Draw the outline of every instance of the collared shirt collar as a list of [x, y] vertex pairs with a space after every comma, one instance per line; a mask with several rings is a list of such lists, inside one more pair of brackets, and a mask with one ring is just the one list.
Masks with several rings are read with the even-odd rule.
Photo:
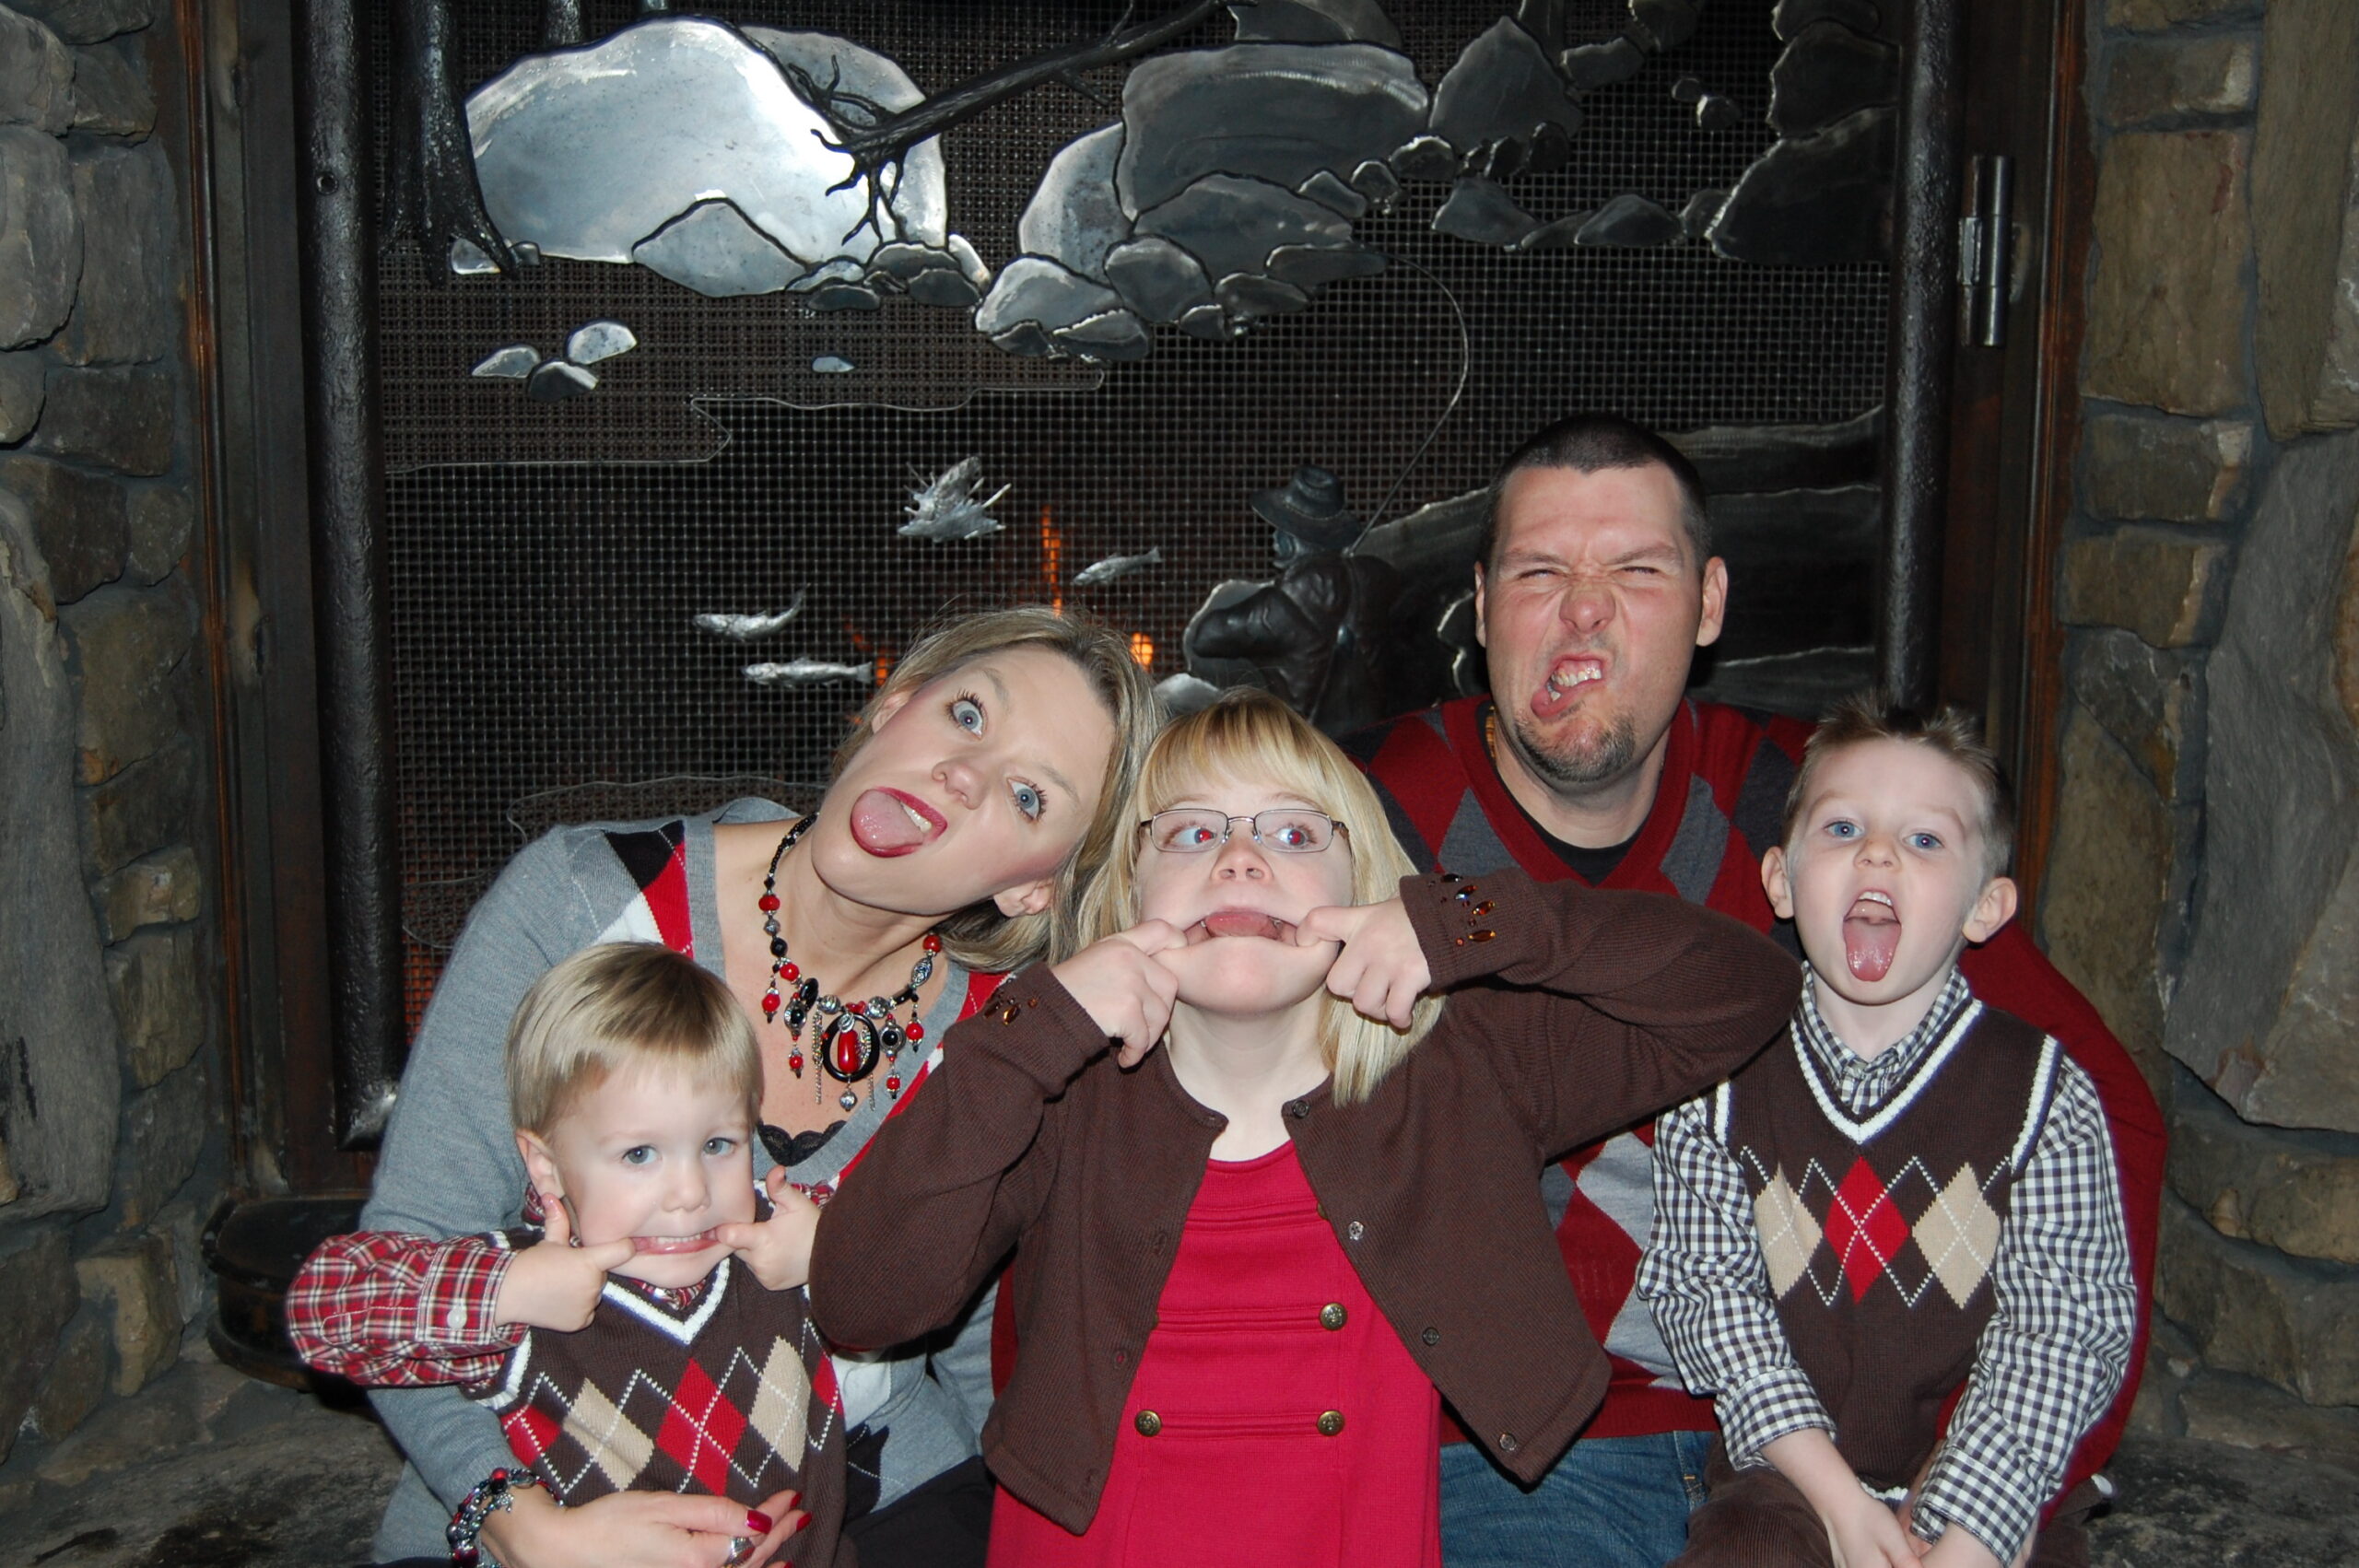
[[1817, 1006], [1817, 977], [1805, 964], [1805, 980], [1794, 1017], [1794, 1031], [1816, 1072], [1850, 1116], [1865, 1116], [1883, 1104], [1915, 1071], [1974, 998], [1962, 972], [1954, 963], [1942, 988], [1921, 1021], [1907, 1036], [1872, 1059], [1862, 1059], [1844, 1044], [1825, 1022]]

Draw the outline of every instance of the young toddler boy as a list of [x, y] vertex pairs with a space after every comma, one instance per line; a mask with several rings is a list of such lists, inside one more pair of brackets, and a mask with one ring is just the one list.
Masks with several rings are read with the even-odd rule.
[[2036, 1028], [1977, 1002], [1956, 966], [1966, 943], [1985, 940], [2015, 912], [2009, 806], [1994, 757], [1954, 709], [1929, 720], [1857, 698], [1841, 706], [1811, 740], [1786, 805], [1782, 844], [1764, 854], [1763, 882], [1778, 916], [1793, 920], [1810, 968], [1790, 1031], [1723, 1086], [1661, 1117], [1656, 1130], [1656, 1225], [1637, 1282], [1691, 1391], [1715, 1395], [1723, 1434], [1680, 1564], [1900, 1568], [2084, 1563], [2079, 1492], [2041, 1527], [2073, 1447], [2119, 1387], [2133, 1336], [2136, 1293], [2107, 1127], [2089, 1077]]
[[[494, 1508], [546, 1506], [528, 1488], [571, 1506], [622, 1490], [722, 1496], [745, 1508], [734, 1562], [836, 1563], [844, 1498], [844, 1457], [834, 1372], [808, 1315], [805, 1283], [816, 1211], [774, 1171], [766, 1205], [751, 1174], [763, 1072], [755, 1032], [724, 985], [691, 960], [657, 944], [610, 942], [560, 961], [528, 991], [509, 1031], [506, 1076], [519, 1149], [531, 1178], [522, 1229], [441, 1241], [385, 1232], [332, 1237], [307, 1260], [288, 1296], [289, 1336], [309, 1365], [369, 1387], [454, 1383], [499, 1414], [521, 1468], [487, 1476], [452, 1519], [453, 1562], [476, 1561], [475, 1534]], [[797, 1492], [803, 1516], [759, 1513], [767, 1500]]]

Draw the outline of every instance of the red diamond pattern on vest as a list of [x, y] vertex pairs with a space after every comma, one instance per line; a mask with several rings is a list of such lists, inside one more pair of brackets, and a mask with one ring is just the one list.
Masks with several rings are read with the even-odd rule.
[[1835, 1192], [1825, 1223], [1825, 1239], [1834, 1250], [1856, 1301], [1863, 1297], [1909, 1238], [1910, 1225], [1895, 1207], [1885, 1186], [1863, 1156], [1858, 1159]]
[[663, 1415], [656, 1443], [706, 1490], [716, 1495], [727, 1495], [732, 1457], [747, 1425], [745, 1414], [724, 1397], [702, 1366], [691, 1361], [686, 1367], [674, 1398]]

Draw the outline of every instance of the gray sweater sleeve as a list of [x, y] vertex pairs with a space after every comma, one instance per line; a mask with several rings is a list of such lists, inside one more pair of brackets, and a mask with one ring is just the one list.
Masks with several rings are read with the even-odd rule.
[[[506, 1030], [526, 989], [557, 960], [597, 938], [597, 918], [578, 882], [565, 829], [544, 837], [517, 854], [471, 915], [422, 1021], [385, 1137], [361, 1227], [442, 1237], [502, 1228], [517, 1223], [526, 1175], [512, 1135], [503, 1071]], [[370, 1402], [441, 1507], [438, 1517], [410, 1485], [396, 1492], [377, 1545], [417, 1555], [440, 1555], [449, 1511], [495, 1467], [514, 1462], [498, 1421], [487, 1409], [448, 1387], [371, 1391]]]

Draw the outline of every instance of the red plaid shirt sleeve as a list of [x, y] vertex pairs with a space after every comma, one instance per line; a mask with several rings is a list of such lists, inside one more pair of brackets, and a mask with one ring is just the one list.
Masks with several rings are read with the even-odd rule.
[[499, 1290], [515, 1253], [480, 1235], [437, 1241], [416, 1235], [381, 1232], [333, 1236], [310, 1256], [288, 1292], [287, 1313], [289, 1335], [300, 1357], [311, 1367], [370, 1387], [480, 1383], [490, 1379], [524, 1334], [523, 1326], [497, 1326], [494, 1312]]

